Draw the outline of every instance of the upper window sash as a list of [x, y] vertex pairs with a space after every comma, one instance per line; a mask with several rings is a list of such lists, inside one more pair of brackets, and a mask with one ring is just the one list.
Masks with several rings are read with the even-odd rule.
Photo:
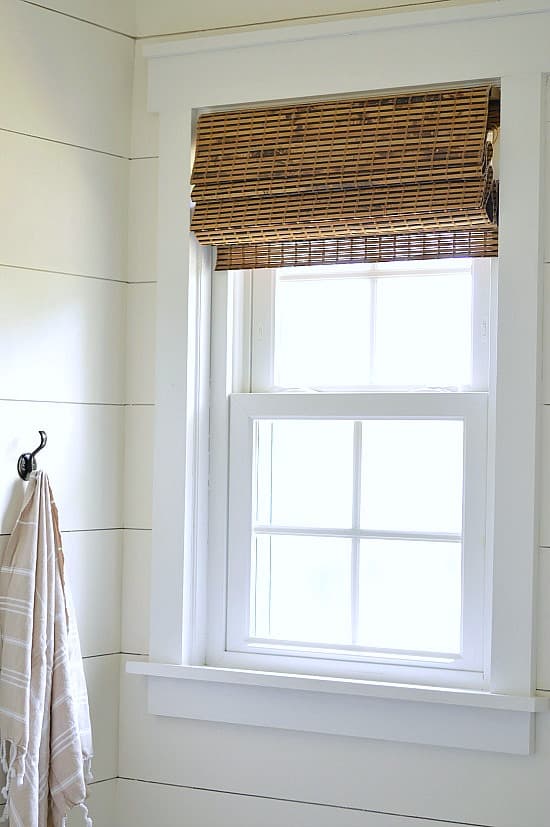
[[[242, 344], [251, 351], [242, 357], [250, 360], [250, 385], [237, 390], [263, 392], [284, 389], [285, 384], [278, 388], [275, 373], [277, 326], [277, 284], [293, 279], [303, 282], [320, 279], [333, 283], [340, 278], [348, 280], [360, 279], [365, 285], [364, 297], [365, 305], [364, 321], [369, 333], [364, 345], [370, 365], [368, 382], [360, 384], [340, 382], [336, 385], [328, 383], [316, 383], [314, 379], [300, 383], [304, 389], [311, 388], [323, 391], [425, 389], [430, 386], [456, 390], [487, 390], [489, 379], [491, 272], [493, 265], [490, 259], [476, 259], [466, 262], [459, 260], [415, 263], [414, 269], [410, 263], [391, 265], [337, 265], [332, 267], [300, 268], [286, 268], [282, 270], [244, 271], [239, 278], [245, 278], [250, 303], [251, 323], [251, 337]], [[470, 349], [469, 381], [459, 384], [448, 381], [427, 383], [423, 382], [398, 383], [390, 381], [380, 384], [375, 368], [381, 354], [377, 331], [377, 298], [384, 287], [378, 288], [381, 279], [396, 277], [401, 279], [431, 277], [436, 280], [439, 275], [463, 277], [471, 287], [471, 317], [463, 321], [470, 327], [471, 341], [464, 346]], [[307, 318], [303, 328], [307, 337]], [[286, 383], [287, 388], [296, 383]]]

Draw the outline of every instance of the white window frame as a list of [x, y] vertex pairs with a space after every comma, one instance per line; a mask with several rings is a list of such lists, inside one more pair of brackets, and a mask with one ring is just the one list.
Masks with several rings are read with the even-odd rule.
[[[250, 368], [245, 379], [250, 380], [248, 390], [256, 392], [271, 392], [276, 386], [274, 379], [275, 313], [275, 297], [277, 270], [265, 269], [257, 272], [256, 279], [251, 271], [241, 271], [240, 277], [243, 281], [243, 300], [252, 306], [245, 314], [247, 324], [249, 312], [251, 316], [252, 333], [249, 341], [244, 337], [242, 359], [250, 358]], [[472, 382], [468, 385], [454, 390], [487, 391], [489, 383], [490, 347], [491, 283], [496, 284], [497, 259], [481, 259], [473, 259], [465, 268], [471, 270], [472, 294], [472, 320], [471, 365]], [[343, 277], [368, 278], [371, 283], [371, 301], [376, 302], [376, 286], [379, 279], [396, 277], [405, 278], [409, 275], [420, 277], [436, 276], [440, 272], [428, 267], [422, 267], [420, 262], [414, 262], [409, 273], [401, 267], [394, 270], [386, 266], [384, 270], [377, 269], [377, 265], [340, 265], [336, 267], [290, 268], [288, 272], [306, 280], [323, 276], [336, 279]], [[426, 390], [426, 385], [393, 387], [371, 385], [367, 387], [348, 387], [349, 391], [376, 390]], [[374, 355], [375, 332], [374, 325], [371, 329], [371, 360]], [[454, 270], [441, 267], [441, 274], [454, 274]], [[340, 388], [322, 387], [323, 391], [339, 391]]]
[[[150, 676], [149, 710], [161, 714], [528, 754], [533, 749], [534, 712], [547, 707], [546, 700], [536, 697], [534, 677], [534, 593], [538, 531], [537, 490], [542, 258], [543, 99], [549, 63], [550, 15], [547, 2], [506, 0], [501, 3], [379, 17], [150, 45], [150, 108], [160, 113], [156, 392], [151, 635], [151, 662], [127, 667]], [[198, 265], [203, 257], [187, 230], [193, 123], [198, 110], [259, 102], [352, 94], [471, 81], [482, 78], [501, 78], [500, 233], [498, 297], [493, 328], [497, 339], [498, 365], [492, 390], [489, 499], [491, 515], [489, 573], [493, 583], [488, 639], [491, 667], [487, 691], [410, 687], [374, 682], [253, 673], [206, 666], [205, 581], [221, 575], [206, 570], [207, 513], [209, 269]], [[517, 50], [518, 22], [529, 50]]]
[[[210, 577], [206, 664], [211, 666], [333, 676], [481, 688], [488, 685], [489, 665], [482, 635], [484, 605], [487, 601], [485, 568], [488, 370], [490, 360], [488, 335], [484, 335], [491, 312], [490, 295], [497, 268], [496, 260], [472, 261], [472, 383], [466, 390], [480, 389], [481, 393], [411, 393], [411, 388], [359, 393], [357, 388], [331, 393], [265, 393], [273, 384], [274, 315], [276, 270], [214, 274], [211, 328], [211, 425], [209, 536], [210, 570], [225, 573], [225, 579]], [[464, 657], [443, 663], [406, 661], [396, 664], [389, 658], [348, 659], [333, 652], [329, 659], [295, 651], [291, 657], [267, 645], [255, 646], [247, 640], [246, 628], [249, 599], [251, 516], [246, 504], [252, 503], [252, 447], [250, 419], [304, 416], [362, 418], [374, 415], [399, 418], [435, 416], [463, 418], [465, 422], [465, 518], [463, 570], [465, 606]], [[352, 268], [358, 276], [407, 277], [406, 270], [378, 272], [370, 265]], [[321, 273], [340, 278], [328, 267], [307, 270], [306, 277]], [[435, 271], [415, 265], [414, 274], [433, 275]], [[227, 462], [232, 452], [235, 462]]]
[[[228, 579], [227, 588], [227, 625], [224, 650], [209, 654], [208, 665], [363, 679], [381, 679], [413, 683], [458, 685], [478, 688], [484, 685], [484, 671], [482, 639], [484, 576], [484, 542], [486, 515], [485, 461], [486, 453], [486, 393], [421, 394], [393, 393], [356, 394], [232, 394], [230, 409], [231, 453], [236, 459], [230, 463], [229, 482]], [[374, 653], [352, 656], [334, 652], [331, 659], [315, 652], [289, 655], [290, 646], [279, 646], [285, 653], [278, 652], [275, 644], [261, 646], [249, 639], [250, 570], [250, 550], [253, 531], [251, 505], [253, 498], [253, 422], [257, 419], [317, 418], [337, 419], [444, 419], [462, 421], [464, 426], [464, 557], [463, 562], [464, 594], [468, 596], [470, 604], [464, 618], [464, 656], [439, 662], [427, 657], [423, 665], [413, 658], [400, 665], [393, 659], [376, 657]], [[215, 565], [222, 565], [221, 555], [225, 549], [217, 549]], [[224, 600], [217, 594], [212, 601], [214, 605], [223, 606]], [[224, 627], [223, 613], [217, 619]], [[222, 639], [223, 631], [219, 630], [216, 640]], [[210, 517], [214, 521], [218, 518], [214, 512]]]

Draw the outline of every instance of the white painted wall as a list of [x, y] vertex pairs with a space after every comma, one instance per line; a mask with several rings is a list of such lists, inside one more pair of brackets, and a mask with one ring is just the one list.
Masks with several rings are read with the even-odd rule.
[[34, 4], [80, 20], [90, 22], [98, 26], [104, 27], [113, 31], [129, 35], [135, 35], [135, 27], [136, 11], [135, 0], [28, 0]]
[[[17, 455], [34, 444], [38, 427], [47, 429], [50, 442], [40, 461], [50, 473], [60, 507], [69, 576], [76, 601], [90, 692], [97, 756], [90, 804], [96, 827], [257, 826], [326, 827], [434, 827], [441, 822], [499, 827], [547, 827], [550, 823], [550, 727], [547, 721], [539, 728], [536, 755], [523, 758], [153, 717], [146, 713], [145, 679], [122, 674], [120, 715], [118, 703], [120, 661], [127, 655], [147, 657], [154, 394], [155, 234], [158, 139], [156, 117], [146, 113], [146, 74], [139, 48], [133, 72], [133, 42], [126, 34], [146, 35], [260, 23], [271, 20], [361, 11], [401, 3], [324, 0], [186, 3], [167, 0], [81, 0], [0, 0], [0, 424], [0, 549], [12, 527], [23, 487], [14, 474]], [[550, 691], [550, 602], [542, 599], [539, 614], [539, 686]], [[550, 520], [544, 518], [541, 535], [540, 592], [544, 598], [550, 586]], [[550, 460], [550, 357], [545, 364], [545, 454]], [[547, 219], [547, 276], [550, 280], [550, 223]]]
[[[539, 716], [536, 753], [528, 758], [373, 741], [151, 716], [147, 714], [146, 679], [122, 673], [119, 758], [119, 827], [171, 827], [187, 825], [205, 827], [266, 825], [368, 827], [435, 827], [439, 824], [488, 827], [548, 827], [550, 823], [550, 716]], [[129, 327], [129, 369], [136, 401], [154, 403], [150, 346], [154, 309], [154, 279], [157, 130], [156, 117], [145, 112], [146, 89], [144, 64], [138, 47], [135, 60], [132, 155], [146, 159], [135, 165], [134, 192], [139, 194], [130, 212], [134, 222], [130, 240], [130, 256], [135, 258], [132, 321]], [[150, 556], [150, 459], [152, 455], [152, 419], [142, 407], [133, 413], [133, 426], [142, 454], [139, 461], [148, 485], [130, 483], [126, 498], [127, 508], [142, 519], [139, 532], [129, 532], [125, 553], [123, 600], [123, 651], [147, 655], [147, 614]], [[137, 33], [149, 35], [256, 22], [286, 15], [294, 17], [340, 11], [355, 11], [369, 4], [303, 2], [288, 4], [239, 2], [193, 4], [193, 10], [173, 0], [137, 1]], [[550, 604], [546, 597], [550, 589], [550, 522], [544, 509], [540, 543], [538, 688], [550, 691]], [[545, 364], [544, 405], [545, 457], [550, 458], [550, 355]], [[546, 216], [546, 282], [550, 285], [550, 222]], [[550, 325], [545, 326], [545, 353], [550, 353]], [[546, 504], [549, 481], [543, 480], [543, 499]]]
[[312, 20], [337, 16], [389, 13], [400, 9], [444, 7], [477, 3], [484, 0], [298, 0], [231, 0], [209, 0], [201, 3], [176, 0], [136, 0], [136, 33], [138, 37], [209, 31], [218, 28], [228, 28], [294, 21]]
[[[124, 433], [126, 407], [125, 330], [127, 290], [127, 209], [134, 40], [99, 26], [125, 31], [133, 25], [133, 4], [124, 0], [71, 0], [43, 3], [58, 12], [19, 0], [0, 0], [0, 535], [0, 550], [5, 544], [20, 504], [24, 485], [16, 475], [17, 455], [36, 446], [38, 428], [46, 429], [50, 441], [38, 461], [49, 473], [59, 506], [68, 573], [76, 604], [91, 705], [96, 756], [90, 806], [96, 827], [112, 827], [118, 768], [118, 714], [123, 531]], [[75, 813], [70, 825], [81, 825], [81, 816]]]

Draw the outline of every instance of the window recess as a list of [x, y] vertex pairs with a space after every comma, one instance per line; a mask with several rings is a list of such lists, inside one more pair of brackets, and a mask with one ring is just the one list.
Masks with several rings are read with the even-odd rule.
[[[221, 547], [210, 551], [227, 573], [226, 611], [217, 612], [209, 664], [333, 676], [373, 677], [449, 685], [482, 686], [486, 676], [484, 654], [485, 548], [490, 269], [487, 261], [449, 261], [289, 269], [216, 276], [213, 295], [229, 295], [231, 327], [241, 332], [230, 347], [214, 341], [216, 372], [234, 392], [230, 399], [229, 455], [227, 560]], [[222, 472], [213, 455], [214, 491], [219, 492]], [[401, 322], [395, 308], [405, 308], [409, 323]], [[213, 591], [211, 604], [222, 604], [225, 596]], [[222, 512], [212, 508], [211, 519], [218, 527]], [[215, 316], [213, 331], [225, 327]], [[250, 373], [234, 369], [249, 362]]]
[[215, 275], [214, 286], [226, 277], [234, 332], [216, 374], [231, 391], [228, 437], [214, 440], [229, 457], [226, 505], [209, 519], [228, 520], [228, 533], [217, 553], [227, 577], [209, 601], [223, 606], [212, 629], [209, 664], [350, 677], [386, 676], [395, 680], [483, 686], [487, 678], [484, 642], [487, 427], [489, 356], [490, 257], [497, 254], [497, 195], [491, 162], [499, 115], [498, 89], [484, 86], [203, 115], [198, 118], [196, 155], [192, 178], [195, 206], [192, 227], [201, 243], [218, 244], [216, 269], [255, 268], [231, 276]]

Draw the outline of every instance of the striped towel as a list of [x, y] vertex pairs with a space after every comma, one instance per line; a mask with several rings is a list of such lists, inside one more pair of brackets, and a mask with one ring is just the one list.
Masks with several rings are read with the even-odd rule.
[[0, 565], [0, 760], [7, 779], [2, 793], [7, 801], [4, 820], [9, 819], [10, 827], [65, 827], [68, 810], [78, 804], [84, 811], [87, 826], [91, 824], [85, 804], [87, 781], [91, 780], [90, 767], [92, 744], [87, 694], [75, 617], [64, 574], [63, 558], [57, 512], [47, 476], [42, 470], [31, 474], [22, 509]]

